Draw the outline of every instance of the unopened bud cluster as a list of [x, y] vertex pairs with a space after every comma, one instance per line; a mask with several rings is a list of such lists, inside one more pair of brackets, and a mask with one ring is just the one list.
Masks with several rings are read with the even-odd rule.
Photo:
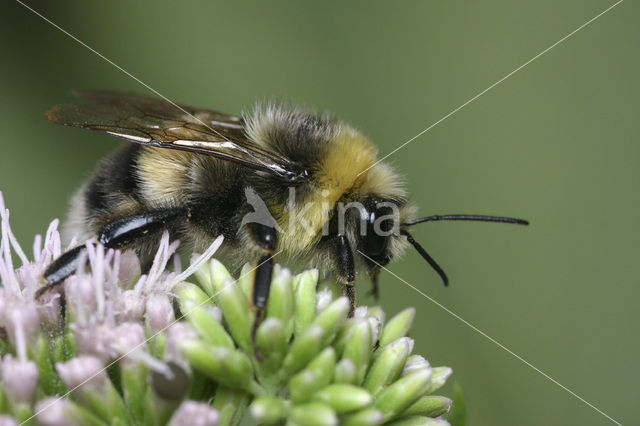
[[421, 356], [412, 354], [414, 343], [407, 335], [415, 315], [412, 308], [406, 309], [387, 321], [381, 307], [358, 308], [353, 318], [348, 318], [349, 302], [345, 297], [335, 297], [329, 288], [318, 291], [318, 272], [312, 269], [293, 277], [287, 269], [275, 266], [266, 317], [257, 330], [256, 341], [261, 360], [256, 358], [251, 338], [251, 330], [254, 319], [250, 301], [253, 278], [253, 269], [246, 265], [236, 282], [220, 262], [213, 260], [195, 273], [201, 286], [183, 282], [176, 287], [180, 310], [198, 335], [181, 343], [183, 353], [191, 366], [219, 385], [217, 392], [237, 398], [234, 415], [248, 404], [249, 412], [255, 423], [263, 424], [327, 425], [446, 424], [440, 417], [450, 409], [452, 400], [432, 394], [444, 384], [451, 371], [448, 367], [433, 367]]
[[[254, 274], [253, 266], [246, 265], [235, 280], [221, 262], [209, 259], [223, 240], [217, 239], [203, 255], [195, 258], [184, 272], [174, 252], [178, 246], [164, 235], [150, 272], [141, 276], [139, 263], [133, 255], [106, 250], [101, 245], [88, 245], [88, 268], [77, 271], [64, 285], [35, 299], [35, 292], [42, 284], [38, 279], [51, 261], [63, 252], [54, 220], [44, 238], [36, 237], [31, 261], [18, 244], [9, 227], [9, 215], [0, 196], [2, 230], [0, 248], [0, 381], [0, 425], [39, 424], [47, 426], [86, 425], [238, 425], [243, 418], [258, 424], [323, 425], [432, 425], [447, 424], [441, 417], [451, 409], [451, 399], [432, 394], [442, 386], [452, 371], [446, 367], [433, 367], [420, 355], [413, 354], [414, 341], [406, 335], [413, 321], [414, 309], [406, 309], [388, 320], [380, 307], [358, 308], [354, 317], [348, 319], [349, 303], [335, 288], [318, 285], [318, 271], [312, 270], [293, 276], [287, 268], [275, 267], [266, 314], [252, 339], [254, 312], [251, 302]], [[171, 262], [173, 273], [166, 269]]]

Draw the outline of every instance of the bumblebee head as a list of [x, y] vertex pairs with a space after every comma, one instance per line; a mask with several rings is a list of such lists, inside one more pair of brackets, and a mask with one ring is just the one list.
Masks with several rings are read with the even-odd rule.
[[528, 225], [528, 221], [516, 218], [480, 215], [462, 214], [432, 215], [415, 219], [416, 207], [409, 203], [405, 193], [399, 185], [400, 180], [390, 168], [383, 164], [378, 164], [373, 167], [362, 188], [365, 192], [360, 201], [361, 206], [358, 210], [357, 219], [359, 223], [354, 225], [355, 219], [351, 218], [351, 227], [357, 229], [357, 234], [352, 229], [351, 236], [356, 242], [357, 251], [369, 271], [371, 277], [375, 280], [380, 269], [385, 266], [394, 258], [402, 255], [408, 247], [413, 247], [421, 256], [440, 276], [445, 286], [448, 285], [448, 278], [444, 271], [419, 243], [415, 240], [409, 231], [410, 227], [421, 223], [446, 220], [461, 221], [477, 221], [507, 223], [524, 225]]
[[369, 269], [373, 269], [385, 266], [394, 258], [400, 256], [408, 246], [406, 240], [402, 235], [401, 222], [407, 219], [407, 213], [411, 214], [415, 209], [407, 203], [406, 199], [389, 198], [373, 195], [365, 198], [362, 202], [362, 206], [359, 210], [358, 234], [355, 238], [357, 242], [356, 246], [358, 254], [362, 256]]
[[375, 271], [386, 265], [393, 259], [401, 256], [409, 246], [407, 239], [402, 234], [402, 223], [414, 220], [417, 208], [409, 202], [403, 183], [403, 178], [399, 175], [388, 165], [384, 163], [376, 163], [363, 176], [357, 191], [351, 194], [351, 204], [358, 207], [347, 219], [352, 232], [346, 232], [351, 238], [356, 258], [359, 258], [370, 272]]

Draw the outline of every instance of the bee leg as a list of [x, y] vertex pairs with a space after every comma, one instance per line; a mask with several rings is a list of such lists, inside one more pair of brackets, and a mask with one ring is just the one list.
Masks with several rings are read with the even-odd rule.
[[[187, 209], [180, 208], [176, 209], [159, 210], [120, 218], [106, 224], [98, 233], [98, 241], [107, 248], [121, 249], [130, 246], [133, 242], [157, 236], [158, 232], [167, 228], [168, 224], [177, 219], [188, 215]], [[82, 258], [87, 263], [86, 252], [86, 246], [83, 244], [70, 249], [55, 260], [44, 270], [43, 277], [46, 285], [37, 290], [35, 297], [38, 298], [43, 294], [60, 284], [77, 270]]]
[[255, 316], [251, 334], [252, 343], [255, 355], [258, 360], [264, 359], [257, 348], [256, 337], [257, 330], [264, 317], [269, 294], [272, 277], [273, 267], [273, 254], [277, 246], [277, 233], [275, 229], [271, 227], [257, 223], [250, 223], [248, 226], [250, 236], [253, 240], [264, 252], [257, 264], [254, 277], [253, 294], [253, 304], [255, 308]]
[[354, 316], [356, 305], [356, 290], [354, 285], [355, 277], [355, 270], [353, 254], [348, 240], [345, 235], [338, 235], [336, 242], [336, 261], [338, 280], [343, 285], [343, 292], [346, 297], [348, 297], [350, 303], [349, 318]]
[[174, 209], [158, 210], [117, 219], [105, 225], [100, 231], [98, 235], [99, 242], [108, 248], [120, 249], [129, 247], [135, 242], [142, 240], [147, 240], [152, 237], [156, 237], [161, 231], [166, 230], [169, 224], [179, 218], [184, 218], [188, 216], [188, 210], [184, 208], [176, 208]]
[[45, 293], [60, 284], [69, 276], [76, 272], [80, 264], [81, 259], [84, 257], [86, 264], [86, 245], [77, 246], [65, 252], [52, 262], [46, 269], [43, 275], [45, 286], [38, 289], [35, 294], [35, 298], [38, 299]]

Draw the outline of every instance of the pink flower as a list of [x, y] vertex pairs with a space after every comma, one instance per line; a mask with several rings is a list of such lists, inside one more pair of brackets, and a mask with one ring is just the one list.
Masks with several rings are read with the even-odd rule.
[[169, 327], [172, 322], [174, 322], [175, 318], [173, 307], [171, 301], [167, 295], [160, 294], [156, 293], [149, 296], [147, 300], [145, 316], [146, 323], [151, 333], [156, 333], [164, 330]]
[[209, 405], [205, 403], [190, 401], [184, 401], [174, 413], [169, 422], [169, 426], [216, 426], [219, 421], [219, 413]]
[[45, 426], [80, 426], [81, 424], [78, 420], [74, 418], [74, 413], [76, 409], [72, 402], [66, 399], [57, 397], [48, 397], [38, 402], [35, 409], [37, 422]]
[[2, 378], [4, 389], [10, 400], [14, 403], [23, 403], [32, 404], [36, 395], [36, 390], [38, 379], [38, 369], [35, 363], [31, 361], [24, 361], [19, 359], [15, 359], [9, 354], [3, 358], [2, 365]]
[[0, 415], [0, 426], [18, 426], [18, 421], [14, 418], [8, 415]]
[[189, 364], [180, 348], [181, 343], [188, 340], [198, 340], [198, 334], [194, 328], [189, 324], [185, 322], [176, 322], [168, 328], [166, 344], [165, 345], [165, 359], [168, 361], [174, 362], [185, 368], [189, 365]]
[[99, 358], [91, 356], [78, 356], [64, 363], [56, 363], [56, 369], [63, 382], [72, 390], [81, 387], [85, 389], [91, 388], [101, 390], [108, 379], [105, 371], [103, 362]]
[[20, 360], [26, 361], [27, 357], [27, 346], [34, 343], [39, 332], [40, 324], [38, 310], [35, 304], [31, 301], [19, 299], [17, 300], [13, 297], [5, 298], [4, 305], [4, 309], [2, 317], [0, 320], [6, 329], [10, 339], [13, 343], [17, 354]]

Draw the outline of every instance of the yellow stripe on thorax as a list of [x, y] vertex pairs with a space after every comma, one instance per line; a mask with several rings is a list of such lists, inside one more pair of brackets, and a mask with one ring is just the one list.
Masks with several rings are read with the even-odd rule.
[[[376, 159], [377, 151], [376, 147], [364, 136], [350, 127], [342, 126], [335, 137], [330, 141], [325, 154], [316, 165], [313, 184], [315, 185], [303, 200], [296, 199], [296, 204], [292, 212], [285, 208], [284, 214], [276, 214], [277, 221], [282, 231], [279, 240], [279, 246], [287, 257], [303, 253], [322, 236], [322, 228], [336, 204], [345, 194], [356, 193], [366, 178], [368, 173], [359, 174], [373, 165]], [[304, 209], [303, 219], [306, 223], [302, 223], [294, 218]], [[294, 223], [289, 223], [292, 218]]]

